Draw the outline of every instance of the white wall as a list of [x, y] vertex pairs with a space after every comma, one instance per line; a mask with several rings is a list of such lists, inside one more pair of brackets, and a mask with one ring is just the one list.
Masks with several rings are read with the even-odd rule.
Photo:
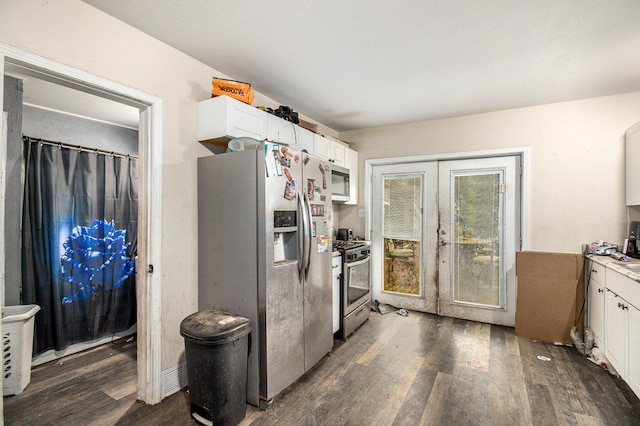
[[[341, 140], [357, 143], [360, 163], [360, 207], [364, 206], [364, 160], [376, 158], [475, 151], [516, 147], [531, 147], [530, 250], [566, 252], [580, 252], [582, 244], [601, 239], [622, 244], [627, 231], [627, 214], [624, 197], [624, 131], [640, 119], [640, 92], [597, 98], [424, 122], [406, 125], [340, 133]], [[364, 230], [364, 219], [358, 218], [357, 212], [358, 206], [343, 206], [340, 212], [340, 227], [351, 227], [360, 235]]]
[[[41, 1], [37, 0], [3, 0], [0, 15], [0, 42], [125, 85], [162, 99], [163, 108], [162, 229], [162, 371], [174, 366], [183, 360], [184, 342], [179, 333], [180, 320], [197, 310], [197, 212], [196, 181], [197, 157], [212, 154], [196, 141], [197, 102], [210, 97], [212, 76], [224, 76], [224, 74], [185, 55], [78, 0]], [[253, 105], [277, 107], [279, 103], [257, 93]], [[328, 134], [337, 134], [332, 129], [321, 127]]]

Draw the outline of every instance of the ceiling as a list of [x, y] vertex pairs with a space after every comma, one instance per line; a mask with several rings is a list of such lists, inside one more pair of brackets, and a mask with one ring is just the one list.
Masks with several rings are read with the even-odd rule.
[[338, 131], [376, 127], [636, 91], [640, 90], [640, 0], [419, 0], [400, 2], [392, 0], [307, 1], [291, 0], [83, 0], [88, 3], [236, 79], [252, 83], [255, 90], [301, 113]]

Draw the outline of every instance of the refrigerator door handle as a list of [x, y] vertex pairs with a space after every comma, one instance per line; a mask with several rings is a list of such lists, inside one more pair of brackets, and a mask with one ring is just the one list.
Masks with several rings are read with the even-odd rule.
[[306, 205], [305, 209], [307, 213], [306, 232], [307, 241], [308, 241], [306, 257], [305, 262], [304, 275], [307, 279], [311, 261], [311, 250], [313, 241], [312, 238], [313, 238], [312, 231], [313, 227], [311, 211], [310, 203], [307, 194], [305, 190], [304, 197], [304, 204]]
[[306, 253], [308, 249], [307, 246], [307, 240], [306, 236], [308, 220], [307, 215], [307, 210], [304, 201], [303, 197], [299, 193], [298, 200], [298, 208], [300, 213], [301, 219], [299, 224], [298, 245], [298, 262], [299, 280], [301, 284], [304, 279], [305, 269], [305, 265], [307, 256]]

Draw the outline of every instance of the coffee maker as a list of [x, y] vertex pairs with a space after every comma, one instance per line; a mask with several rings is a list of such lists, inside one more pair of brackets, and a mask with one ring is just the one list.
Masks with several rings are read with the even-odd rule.
[[638, 239], [640, 236], [640, 221], [634, 221], [630, 222], [628, 239], [626, 255], [630, 257], [636, 258], [640, 258], [640, 240]]

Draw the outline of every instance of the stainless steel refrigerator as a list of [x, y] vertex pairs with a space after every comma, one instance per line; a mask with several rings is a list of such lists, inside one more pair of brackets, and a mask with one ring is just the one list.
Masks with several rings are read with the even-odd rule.
[[311, 155], [274, 144], [266, 143], [253, 149], [198, 158], [198, 210], [199, 310], [220, 309], [248, 317], [251, 321], [247, 400], [250, 404], [266, 407], [274, 396], [298, 379], [333, 348], [332, 319], [331, 248], [331, 164]]

